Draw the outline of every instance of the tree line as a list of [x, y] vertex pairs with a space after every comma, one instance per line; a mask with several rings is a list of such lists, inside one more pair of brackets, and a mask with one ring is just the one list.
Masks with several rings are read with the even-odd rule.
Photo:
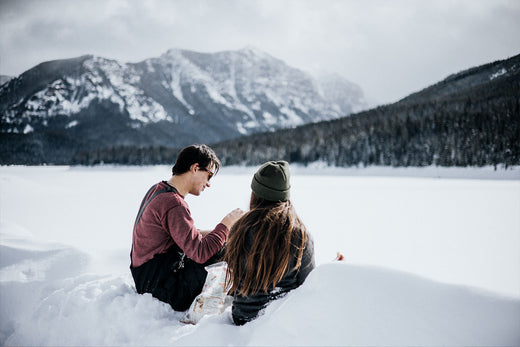
[[[448, 108], [444, 105], [433, 102], [414, 106], [412, 111], [406, 107], [406, 112], [400, 107], [381, 107], [344, 118], [268, 133], [257, 134], [212, 145], [224, 165], [257, 165], [269, 160], [283, 159], [293, 163], [307, 164], [318, 161], [339, 167], [380, 165], [397, 167], [416, 166], [471, 166], [502, 165], [506, 167], [520, 164], [520, 103], [518, 99], [506, 98], [490, 101], [485, 106], [481, 104], [477, 107], [468, 99], [460, 106]], [[73, 164], [92, 165], [103, 163], [112, 163], [132, 165], [173, 164], [180, 148], [156, 147], [136, 147], [118, 146], [79, 153], [73, 157]]]
[[234, 164], [256, 165], [267, 160], [280, 159], [306, 164], [319, 161], [339, 167], [380, 165], [397, 167], [416, 166], [455, 166], [520, 165], [520, 149], [519, 102], [511, 99], [498, 104], [492, 102], [485, 111], [453, 110], [433, 109], [427, 105], [416, 109], [416, 116], [389, 113], [389, 108], [380, 108], [338, 120], [309, 125], [294, 129], [259, 135], [219, 144], [214, 147], [225, 165]]

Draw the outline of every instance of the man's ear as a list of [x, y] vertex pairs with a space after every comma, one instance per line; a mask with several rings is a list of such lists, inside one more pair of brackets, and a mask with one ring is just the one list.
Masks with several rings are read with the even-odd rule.
[[199, 168], [199, 164], [197, 163], [195, 163], [191, 165], [190, 168], [190, 172], [195, 173], [197, 168]]

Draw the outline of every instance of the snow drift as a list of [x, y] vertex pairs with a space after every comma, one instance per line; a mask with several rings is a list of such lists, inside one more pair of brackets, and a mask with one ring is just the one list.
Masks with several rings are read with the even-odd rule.
[[313, 271], [304, 285], [268, 307], [264, 315], [243, 327], [237, 327], [232, 324], [229, 306], [222, 315], [205, 317], [197, 326], [180, 323], [184, 313], [172, 311], [168, 305], [158, 301], [149, 295], [137, 295], [129, 274], [106, 276], [82, 274], [82, 262], [87, 257], [79, 251], [69, 248], [56, 248], [45, 246], [39, 249], [2, 246], [1, 273], [1, 342], [6, 345], [225, 345], [396, 345], [441, 345], [446, 346], [461, 345], [484, 346], [518, 345], [520, 338], [518, 327], [520, 315], [520, 302], [458, 286], [442, 284], [409, 274], [376, 267], [350, 265], [342, 262], [322, 264]]

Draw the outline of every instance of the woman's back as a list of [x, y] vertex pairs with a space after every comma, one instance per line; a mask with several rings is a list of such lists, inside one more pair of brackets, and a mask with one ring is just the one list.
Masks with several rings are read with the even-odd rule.
[[[255, 318], [267, 305], [270, 301], [275, 300], [283, 296], [289, 291], [298, 287], [302, 284], [308, 275], [315, 266], [314, 258], [313, 245], [311, 238], [307, 236], [307, 240], [304, 246], [302, 257], [300, 263], [300, 267], [296, 268], [298, 260], [298, 253], [295, 247], [292, 248], [288, 265], [281, 279], [276, 284], [274, 288], [270, 288], [266, 291], [260, 290], [255, 292], [253, 291], [245, 295], [240, 294], [240, 286], [234, 296], [232, 311], [233, 320], [237, 325], [241, 325]], [[243, 271], [248, 272], [247, 265]], [[249, 272], [254, 272], [254, 268]]]
[[231, 291], [235, 297], [232, 310], [233, 319], [236, 324], [243, 324], [255, 318], [268, 302], [277, 298], [302, 284], [309, 273], [314, 267], [314, 254], [312, 241], [289, 199], [289, 177], [288, 162], [268, 162], [262, 166], [253, 178], [250, 210], [232, 227], [227, 244], [225, 259], [228, 264], [228, 278], [232, 284]]

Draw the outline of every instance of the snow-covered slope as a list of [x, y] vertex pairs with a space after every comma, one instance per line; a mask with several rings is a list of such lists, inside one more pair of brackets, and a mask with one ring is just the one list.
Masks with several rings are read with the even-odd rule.
[[[263, 316], [241, 327], [234, 326], [229, 319], [229, 308], [220, 316], [206, 317], [196, 326], [179, 323], [184, 314], [146, 295], [137, 295], [128, 268], [132, 225], [142, 196], [150, 186], [168, 175], [170, 167], [11, 167], [0, 168], [0, 345], [100, 346], [145, 345], [229, 345], [455, 346], [520, 346], [520, 261], [520, 227], [517, 212], [520, 207], [520, 184], [517, 167], [513, 175], [491, 169], [442, 169], [398, 170], [395, 178], [388, 167], [384, 172], [292, 167], [292, 199], [300, 216], [314, 237], [317, 267], [300, 288], [270, 305]], [[247, 206], [251, 176], [257, 168], [223, 168], [202, 196], [186, 198], [199, 229], [211, 229], [230, 209]], [[339, 249], [347, 258], [344, 263], [330, 262]], [[439, 179], [450, 172], [459, 179]], [[406, 177], [419, 172], [421, 178]]]
[[[163, 345], [196, 346], [282, 346], [413, 346], [515, 346], [520, 342], [518, 323], [520, 316], [520, 301], [481, 293], [468, 288], [442, 284], [413, 275], [381, 268], [362, 266], [336, 262], [319, 265], [300, 288], [268, 306], [264, 314], [256, 320], [242, 327], [233, 326], [228, 306], [222, 315], [205, 317], [195, 326], [181, 323], [185, 313], [173, 311], [167, 304], [158, 301], [148, 294], [138, 295], [128, 274], [102, 276], [94, 274], [82, 274], [87, 256], [78, 250], [42, 244], [36, 250], [30, 241], [18, 239], [18, 247], [1, 246], [0, 292], [1, 310], [0, 343], [11, 346], [24, 345], [111, 346], [122, 345], [157, 346]], [[7, 238], [2, 242], [8, 244], [17, 239]]]
[[[119, 144], [141, 144], [184, 145], [195, 141], [214, 142], [256, 132], [295, 126], [345, 116], [365, 106], [362, 92], [359, 87], [336, 75], [331, 86], [330, 78], [324, 81], [287, 65], [282, 61], [256, 49], [247, 48], [242, 50], [213, 53], [201, 53], [177, 49], [170, 50], [159, 57], [145, 60], [139, 63], [124, 63], [90, 55], [72, 59], [42, 63], [6, 84], [0, 90], [1, 132], [24, 134], [53, 130], [87, 139], [98, 137], [100, 131], [109, 137], [104, 141]], [[127, 136], [109, 136], [115, 132], [126, 132]]]

